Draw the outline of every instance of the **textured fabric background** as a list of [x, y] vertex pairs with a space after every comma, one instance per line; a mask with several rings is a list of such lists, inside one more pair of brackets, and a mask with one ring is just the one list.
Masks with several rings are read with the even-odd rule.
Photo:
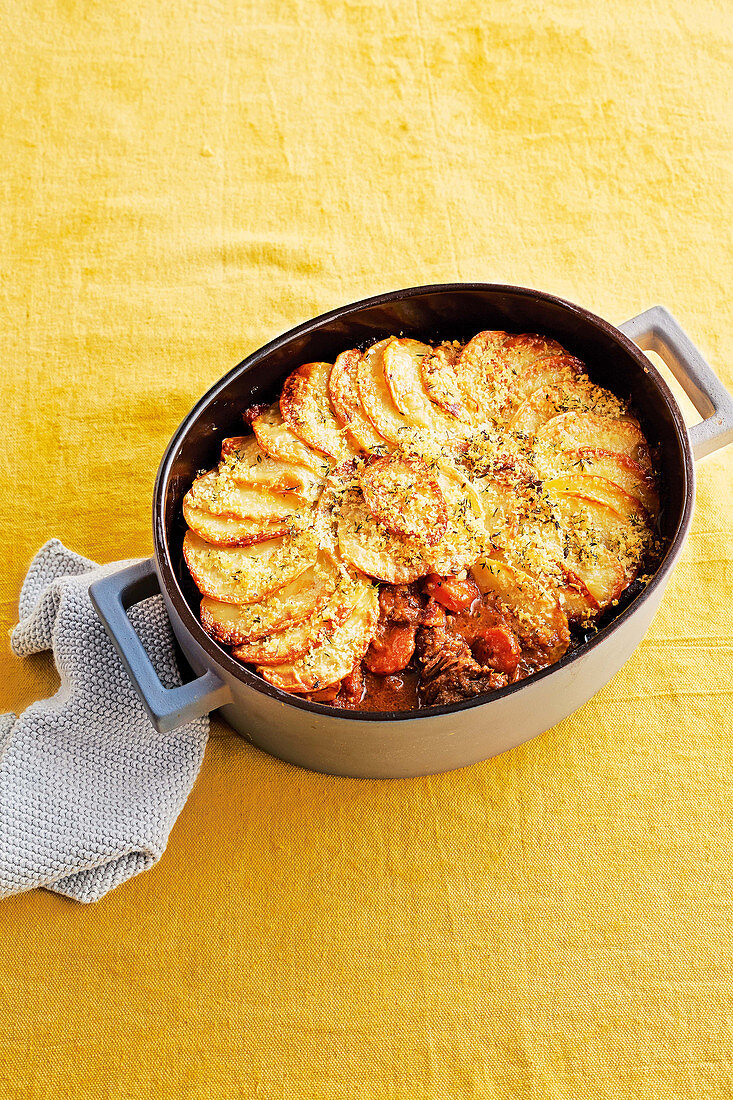
[[[95, 561], [149, 553], [150, 497], [156, 467], [168, 438], [195, 398], [245, 354], [278, 332], [329, 307], [390, 288], [457, 278], [512, 282], [558, 292], [618, 322], [658, 301], [669, 306], [732, 387], [730, 216], [731, 202], [731, 12], [713, 0], [470, 3], [196, 0], [184, 4], [0, 0], [3, 15], [0, 340], [3, 565], [0, 610], [9, 630], [27, 562], [51, 532]], [[484, 765], [438, 778], [377, 783], [318, 777], [268, 759], [216, 723], [201, 774], [159, 864], [88, 910], [39, 890], [0, 905], [0, 1095], [10, 1098], [361, 1098], [446, 1097], [607, 1098], [730, 1097], [733, 1092], [733, 798], [731, 685], [733, 564], [730, 538], [733, 453], [702, 464], [694, 530], [651, 633], [626, 668], [581, 712], [534, 742]], [[0, 711], [20, 709], [57, 688], [47, 657], [12, 658], [6, 640], [0, 653]]]

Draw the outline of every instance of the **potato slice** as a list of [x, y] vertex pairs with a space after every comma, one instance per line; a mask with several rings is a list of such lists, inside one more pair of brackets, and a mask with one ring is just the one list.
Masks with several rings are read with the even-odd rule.
[[525, 572], [499, 560], [483, 557], [471, 568], [471, 574], [482, 593], [494, 595], [502, 606], [509, 610], [516, 620], [520, 635], [533, 643], [553, 650], [553, 659], [557, 659], [567, 649], [570, 639], [566, 615], [561, 608], [556, 593], [548, 586], [543, 584]]
[[447, 524], [445, 533], [438, 543], [424, 551], [425, 573], [436, 573], [442, 576], [456, 575], [476, 561], [486, 546], [487, 538], [483, 510], [479, 496], [472, 484], [455, 470], [445, 465], [437, 473], [437, 480], [446, 501], [447, 513]]
[[474, 423], [481, 423], [489, 419], [504, 420], [510, 408], [519, 403], [544, 381], [562, 377], [557, 371], [542, 371], [538, 365], [541, 360], [551, 355], [565, 355], [561, 345], [533, 334], [509, 335], [502, 331], [487, 330], [476, 335], [463, 348], [456, 363], [456, 377], [465, 403], [472, 412]]
[[[611, 604], [621, 594], [632, 578], [627, 576], [618, 560], [606, 547], [596, 547], [591, 558], [587, 557], [573, 563], [573, 567], [567, 566], [566, 573], [571, 589], [575, 587], [581, 596], [586, 592], [592, 599], [588, 601], [589, 610], [603, 609]], [[568, 606], [568, 614], [572, 613]]]
[[618, 485], [611, 481], [598, 475], [572, 474], [544, 481], [544, 489], [551, 494], [571, 494], [589, 500], [608, 505], [627, 523], [647, 523], [649, 518], [646, 510], [636, 497], [631, 495]]
[[432, 403], [423, 385], [421, 370], [421, 361], [432, 352], [430, 346], [415, 340], [393, 338], [388, 341], [383, 353], [384, 373], [394, 404], [406, 419], [424, 430], [438, 440], [454, 439], [470, 432], [470, 427]]
[[[534, 391], [528, 399], [521, 404], [509, 422], [510, 430], [532, 436], [546, 423], [556, 415], [568, 411], [593, 412], [599, 415], [621, 418], [627, 415], [626, 405], [611, 392], [590, 382], [587, 376], [570, 374], [566, 384], [545, 384]], [[552, 359], [541, 362], [551, 363]]]
[[462, 346], [457, 342], [446, 342], [434, 348], [421, 359], [420, 372], [424, 388], [430, 400], [440, 408], [468, 425], [474, 423], [470, 409], [466, 406], [458, 380], [457, 362]]
[[581, 379], [588, 379], [584, 373], [584, 364], [578, 359], [566, 353], [537, 358], [530, 364], [518, 370], [513, 377], [513, 389], [515, 402], [520, 403], [530, 398], [534, 392], [540, 389], [558, 388], [562, 391], [568, 392], [577, 387]]
[[426, 567], [419, 543], [391, 533], [381, 524], [376, 521], [360, 492], [351, 491], [343, 495], [336, 518], [336, 529], [339, 549], [343, 558], [361, 572], [377, 580], [393, 584], [408, 584], [430, 571]]
[[382, 340], [367, 349], [358, 364], [357, 384], [359, 397], [363, 410], [376, 432], [385, 440], [392, 444], [406, 441], [414, 436], [415, 425], [397, 409], [389, 389], [384, 371], [384, 352], [390, 340]]
[[374, 517], [392, 533], [420, 541], [427, 546], [434, 546], [444, 534], [447, 526], [447, 505], [441, 490], [427, 463], [417, 458], [393, 455], [376, 460], [363, 467], [359, 474], [359, 482], [367, 505]]
[[594, 617], [602, 606], [614, 599], [627, 583], [624, 571], [618, 559], [596, 534], [588, 546], [567, 534], [568, 519], [560, 517], [561, 531], [550, 524], [537, 525], [546, 538], [542, 543], [523, 542], [519, 547], [511, 542], [508, 548], [502, 548], [502, 556], [513, 564], [517, 564], [543, 584], [557, 592], [563, 610], [572, 619], [586, 621]]
[[342, 353], [337, 357], [329, 376], [329, 396], [334, 413], [341, 426], [346, 428], [361, 449], [370, 452], [384, 448], [385, 440], [376, 430], [364, 413], [358, 393], [358, 378], [359, 364], [363, 354], [359, 349], [351, 349]]
[[[516, 534], [501, 546], [501, 557], [511, 565], [528, 573], [541, 583], [557, 593], [564, 611], [572, 618], [586, 621], [594, 616], [605, 599], [615, 598], [616, 591], [624, 586], [624, 573], [616, 556], [605, 544], [601, 532], [592, 529], [590, 515], [585, 506], [592, 507], [592, 503], [576, 499], [542, 496], [531, 503], [529, 510], [521, 515]], [[591, 593], [591, 589], [600, 596], [600, 601]]]
[[556, 341], [547, 337], [532, 333], [506, 334], [501, 347], [501, 356], [504, 363], [515, 378], [520, 377], [534, 364], [540, 359], [565, 354], [565, 349]]
[[252, 603], [261, 601], [299, 575], [315, 562], [317, 554], [316, 539], [311, 530], [296, 536], [273, 539], [241, 547], [214, 547], [205, 542], [190, 529], [184, 538], [183, 554], [192, 577], [202, 593], [218, 601], [230, 603]]
[[431, 547], [417, 539], [393, 532], [375, 518], [360, 491], [351, 488], [342, 495], [336, 511], [336, 530], [339, 549], [343, 557], [360, 571], [376, 579], [395, 584], [409, 583], [426, 574], [454, 575], [465, 569], [477, 559], [487, 541], [480, 503], [473, 487], [447, 466], [435, 472], [435, 477], [446, 504], [447, 521], [444, 535]]
[[289, 529], [288, 523], [280, 519], [270, 522], [260, 519], [245, 519], [218, 515], [192, 506], [185, 497], [183, 503], [183, 515], [188, 526], [208, 543], [221, 546], [244, 546], [287, 535]]
[[295, 494], [302, 500], [311, 499], [316, 496], [323, 479], [309, 467], [271, 458], [260, 447], [254, 434], [249, 436], [231, 437], [222, 442], [222, 463], [229, 471], [232, 478], [237, 484], [264, 487], [277, 492], [287, 492]]
[[[243, 459], [246, 457], [245, 453], [247, 448], [251, 445], [257, 446], [256, 438], [252, 435], [237, 436], [229, 437], [222, 440], [221, 449], [221, 457], [222, 461], [232, 456], [237, 456]], [[265, 457], [263, 452], [259, 452]]]
[[320, 639], [318, 643], [295, 661], [272, 666], [258, 666], [258, 672], [273, 686], [292, 693], [301, 694], [319, 690], [337, 683], [345, 677], [366, 651], [374, 635], [379, 616], [378, 588], [368, 585], [346, 620], [333, 630]]
[[600, 607], [604, 607], [617, 598], [636, 574], [643, 553], [644, 543], [642, 532], [636, 525], [630, 523], [612, 507], [580, 495], [569, 493], [553, 494], [554, 509], [566, 537], [567, 555], [564, 560], [564, 567], [579, 578]]
[[627, 455], [646, 471], [652, 470], [648, 445], [637, 421], [631, 417], [612, 419], [591, 413], [568, 412], [555, 417], [542, 426], [537, 434], [537, 440], [565, 450], [596, 448]]
[[569, 621], [576, 623], [590, 623], [600, 610], [600, 604], [593, 597], [579, 576], [569, 570], [565, 570], [564, 584], [556, 587], [559, 602]]
[[276, 493], [266, 488], [242, 486], [236, 483], [225, 468], [223, 472], [211, 471], [197, 477], [184, 499], [184, 506], [210, 512], [213, 516], [225, 516], [242, 519], [256, 519], [267, 522], [284, 519], [299, 509], [298, 500], [285, 494]]
[[309, 446], [293, 433], [283, 420], [279, 405], [274, 404], [253, 419], [252, 428], [260, 447], [269, 457], [284, 462], [307, 467], [323, 478], [328, 471], [330, 463], [324, 456]]
[[242, 661], [259, 665], [273, 665], [292, 662], [317, 645], [345, 621], [370, 585], [364, 579], [347, 576], [342, 576], [337, 587], [323, 606], [314, 610], [312, 614], [297, 623], [241, 645], [233, 650], [233, 655]]
[[513, 375], [500, 352], [508, 335], [502, 331], [483, 331], [474, 336], [461, 350], [456, 363], [456, 376], [465, 406], [470, 410], [474, 423], [480, 423], [492, 418], [500, 417], [511, 399]]
[[582, 474], [603, 477], [615, 484], [639, 501], [653, 519], [659, 514], [659, 499], [654, 478], [626, 454], [617, 453], [598, 448], [584, 448], [568, 451], [559, 451], [551, 447], [547, 453], [539, 452], [534, 460], [541, 476], [547, 479], [565, 473], [573, 475]]
[[518, 486], [506, 480], [492, 477], [474, 479], [473, 484], [477, 491], [482, 510], [484, 526], [490, 538], [501, 534], [507, 539], [512, 539], [515, 535], [522, 511], [522, 500]]
[[333, 412], [329, 396], [329, 379], [333, 365], [325, 362], [310, 362], [302, 365], [292, 372], [285, 381], [280, 399], [280, 410], [284, 421], [292, 433], [308, 445], [339, 462], [357, 452], [348, 440], [345, 432]]
[[248, 604], [225, 603], [204, 595], [200, 608], [200, 618], [205, 630], [218, 641], [226, 644], [239, 645], [251, 642], [277, 631], [284, 630], [314, 614], [327, 603], [343, 577], [340, 570], [327, 556], [319, 554], [315, 562], [298, 576], [261, 601]]

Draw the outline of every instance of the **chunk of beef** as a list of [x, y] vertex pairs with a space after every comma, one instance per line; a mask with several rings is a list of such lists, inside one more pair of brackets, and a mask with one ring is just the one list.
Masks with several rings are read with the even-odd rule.
[[423, 610], [419, 625], [426, 627], [439, 626], [445, 627], [446, 623], [445, 609], [438, 601], [431, 597]]
[[401, 623], [414, 625], [420, 622], [423, 609], [423, 604], [414, 586], [408, 585], [382, 585], [379, 590], [380, 618], [386, 623]]
[[448, 629], [445, 613], [437, 604], [430, 609], [431, 625], [423, 625], [418, 629], [416, 639], [416, 650], [421, 667], [420, 691], [426, 705], [447, 705], [505, 686], [508, 681], [507, 676], [490, 667], [480, 665], [473, 656], [470, 646], [463, 638]]

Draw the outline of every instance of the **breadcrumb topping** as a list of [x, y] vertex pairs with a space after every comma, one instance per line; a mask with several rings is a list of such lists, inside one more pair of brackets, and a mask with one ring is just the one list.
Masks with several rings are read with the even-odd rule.
[[[484, 331], [463, 344], [452, 340], [434, 345], [394, 336], [339, 355], [336, 368], [325, 362], [303, 364], [287, 378], [279, 402], [251, 413], [254, 434], [224, 440], [220, 466], [197, 477], [183, 504], [190, 529], [184, 544], [185, 561], [204, 596], [201, 621], [214, 636], [238, 645], [240, 659], [256, 662], [263, 677], [290, 691], [310, 692], [332, 685], [345, 676], [368, 647], [378, 619], [377, 584], [405, 584], [430, 574], [465, 578], [470, 572], [510, 608], [513, 619], [538, 637], [559, 629], [557, 616], [590, 626], [604, 608], [614, 606], [631, 581], [648, 582], [643, 566], [655, 553], [658, 494], [652, 451], [627, 401], [592, 381], [584, 365], [553, 340], [539, 335]], [[309, 603], [297, 582], [301, 576], [318, 596]]]

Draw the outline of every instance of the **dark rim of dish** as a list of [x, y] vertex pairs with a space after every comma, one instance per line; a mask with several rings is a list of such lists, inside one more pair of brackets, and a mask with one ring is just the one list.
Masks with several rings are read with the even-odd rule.
[[[358, 722], [383, 721], [406, 722], [462, 712], [499, 701], [542, 680], [561, 668], [565, 668], [609, 638], [654, 593], [670, 572], [691, 523], [694, 501], [694, 467], [686, 426], [672, 393], [659, 372], [636, 344], [608, 322], [582, 307], [554, 295], [524, 287], [483, 283], [446, 283], [410, 287], [360, 300], [324, 313], [287, 331], [262, 346], [228, 372], [201, 397], [176, 430], [165, 452], [157, 474], [153, 497], [153, 526], [156, 563], [167, 592], [185, 627], [212, 660], [244, 684], [289, 706], [342, 721]], [[190, 424], [235, 376], [256, 368], [258, 362], [274, 349], [337, 318], [342, 318], [366, 308], [430, 293], [455, 293], [471, 291], [512, 294], [556, 304], [611, 337], [653, 381], [673, 420], [683, 460], [684, 505], [677, 527], [650, 581], [634, 594], [634, 583], [625, 591], [633, 593], [627, 604], [589, 638], [570, 648], [561, 659], [513, 684], [457, 703], [398, 711], [376, 711], [344, 709], [304, 699], [274, 687], [234, 658], [205, 632], [185, 595], [173, 564], [163, 514], [170, 467], [187, 435]]]

